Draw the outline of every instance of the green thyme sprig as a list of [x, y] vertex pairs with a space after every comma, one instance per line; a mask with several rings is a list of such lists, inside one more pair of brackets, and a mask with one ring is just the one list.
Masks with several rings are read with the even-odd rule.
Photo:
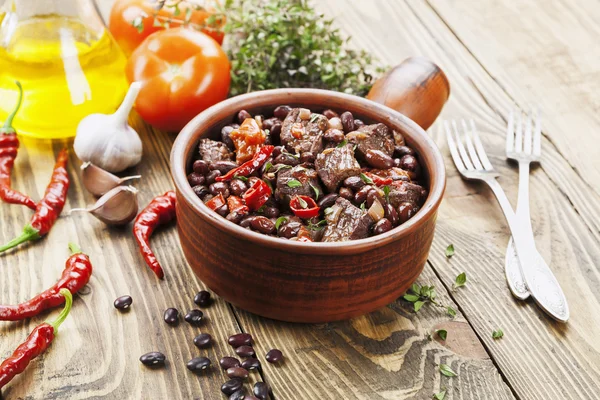
[[446, 313], [452, 317], [456, 316], [456, 311], [450, 306], [444, 305], [436, 300], [437, 294], [434, 286], [422, 285], [424, 286], [414, 283], [408, 291], [403, 297], [404, 300], [408, 301], [413, 304], [414, 311], [417, 312], [422, 308], [422, 306], [428, 303], [434, 304], [435, 306], [446, 309]]

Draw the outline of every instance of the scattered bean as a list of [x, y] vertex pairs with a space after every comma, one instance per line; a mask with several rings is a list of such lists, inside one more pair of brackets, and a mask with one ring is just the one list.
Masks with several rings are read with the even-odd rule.
[[231, 132], [236, 129], [239, 128], [239, 124], [233, 124], [225, 126], [221, 130], [221, 138], [222, 142], [224, 142], [230, 150], [234, 150], [235, 149], [234, 144], [230, 136]]
[[216, 170], [212, 170], [214, 171], [210, 171], [206, 176], [206, 183], [210, 185], [210, 184], [214, 183], [216, 178], [222, 175], [220, 171]]
[[243, 388], [233, 393], [228, 399], [229, 400], [246, 400], [247, 398], [245, 390], [245, 388], [241, 387]]
[[283, 121], [287, 116], [292, 109], [290, 106], [286, 105], [282, 105], [277, 107], [276, 107], [273, 113], [275, 117]]
[[206, 333], [201, 333], [195, 337], [193, 341], [196, 347], [201, 348], [199, 349], [209, 348], [212, 343], [212, 337], [210, 334]]
[[339, 143], [343, 141], [345, 137], [343, 131], [338, 129], [328, 129], [324, 134], [323, 136], [324, 140], [334, 143]]
[[248, 346], [252, 345], [252, 337], [250, 334], [246, 333], [239, 333], [237, 334], [232, 335], [228, 338], [228, 342], [232, 347], [236, 348], [244, 345], [248, 345]]
[[247, 370], [252, 370], [257, 369], [261, 366], [260, 361], [256, 358], [248, 358], [241, 363], [241, 367]]
[[344, 187], [343, 187], [339, 189], [339, 196], [347, 200], [352, 201], [354, 198], [354, 194], [351, 189]]
[[198, 374], [204, 371], [208, 368], [210, 367], [211, 363], [210, 359], [206, 357], [196, 357], [188, 361], [186, 365], [189, 370], [197, 374]]
[[205, 290], [201, 290], [195, 295], [194, 299], [194, 303], [201, 307], [207, 307], [210, 305], [211, 301], [211, 293]]
[[253, 388], [253, 393], [258, 399], [262, 400], [266, 400], [269, 396], [270, 388], [268, 384], [264, 382], [256, 382]]
[[319, 206], [322, 211], [326, 208], [333, 206], [335, 202], [339, 196], [335, 193], [331, 193], [322, 197], [318, 202], [318, 206]]
[[206, 178], [202, 175], [199, 174], [195, 172], [190, 173], [187, 178], [188, 182], [191, 186], [202, 185], [206, 182]]
[[335, 118], [339, 118], [339, 114], [334, 111], [330, 109], [327, 109], [323, 111], [323, 115], [329, 119]]
[[276, 363], [280, 362], [283, 358], [283, 355], [281, 351], [277, 349], [271, 349], [266, 355], [266, 360], [270, 363]]
[[275, 223], [270, 219], [264, 216], [257, 216], [250, 222], [250, 226], [252, 229], [264, 234], [272, 234], [275, 230]]
[[353, 190], [353, 191], [357, 191], [364, 187], [365, 186], [365, 182], [358, 176], [351, 176], [353, 177], [349, 177], [344, 180], [343, 185]]
[[239, 379], [231, 379], [227, 381], [221, 386], [221, 392], [227, 396], [231, 395], [235, 392], [239, 390], [243, 387], [243, 381]]
[[344, 130], [347, 133], [351, 132], [355, 130], [354, 119], [353, 115], [351, 112], [347, 111], [343, 113], [342, 113], [340, 117]]
[[205, 176], [210, 170], [207, 162], [203, 160], [196, 160], [193, 164], [192, 168], [194, 173]]
[[208, 188], [204, 185], [196, 185], [198, 186], [194, 186], [193, 189], [196, 195], [201, 199], [203, 199], [209, 192]]
[[175, 308], [169, 308], [165, 310], [163, 317], [164, 321], [169, 325], [174, 325], [172, 326], [178, 325], [179, 321], [179, 311]]
[[157, 367], [164, 366], [166, 358], [164, 354], [159, 352], [150, 352], [143, 355], [139, 358], [140, 362], [146, 366], [153, 367]]
[[114, 302], [114, 307], [120, 311], [124, 311], [128, 310], [131, 305], [133, 301], [132, 297], [128, 295], [123, 295], [125, 296], [118, 297]]
[[230, 368], [239, 367], [241, 366], [240, 361], [236, 358], [227, 356], [222, 358], [218, 361], [222, 369], [226, 370]]
[[371, 166], [375, 168], [382, 169], [388, 169], [394, 167], [394, 162], [392, 158], [388, 155], [382, 151], [373, 149], [368, 149], [365, 155], [365, 161]]
[[244, 400], [261, 400], [256, 397], [252, 395], [246, 395], [244, 398]]
[[249, 373], [246, 369], [239, 367], [231, 367], [233, 368], [228, 368], [226, 371], [227, 376], [231, 378], [238, 378], [244, 380], [248, 378], [249, 374]]
[[392, 223], [387, 219], [383, 218], [377, 222], [374, 226], [373, 229], [373, 233], [377, 235], [390, 231], [393, 227]]
[[236, 354], [242, 357], [251, 357], [255, 356], [255, 352], [253, 348], [252, 347], [247, 345], [242, 345], [244, 346], [237, 347], [235, 350]]
[[246, 110], [242, 110], [238, 112], [237, 116], [237, 120], [239, 124], [242, 124], [246, 119], [251, 118], [252, 118], [251, 114], [247, 111]]
[[202, 311], [197, 309], [193, 309], [188, 312], [184, 317], [185, 321], [194, 326], [198, 326], [201, 324], [203, 317], [203, 313]]

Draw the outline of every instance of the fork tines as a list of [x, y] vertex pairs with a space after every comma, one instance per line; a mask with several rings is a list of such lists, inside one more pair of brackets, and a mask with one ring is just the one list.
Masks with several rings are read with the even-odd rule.
[[464, 133], [460, 134], [457, 122], [453, 119], [450, 123], [444, 120], [444, 124], [451, 155], [458, 170], [463, 174], [468, 171], [493, 171], [493, 167], [488, 158], [484, 149], [478, 133], [475, 127], [474, 121], [470, 118], [469, 124], [463, 119], [461, 123]]
[[515, 159], [517, 155], [526, 155], [535, 158], [539, 158], [541, 154], [541, 121], [539, 109], [537, 108], [528, 113], [523, 122], [523, 117], [521, 112], [512, 110], [509, 114], [507, 126], [506, 151], [507, 157]]

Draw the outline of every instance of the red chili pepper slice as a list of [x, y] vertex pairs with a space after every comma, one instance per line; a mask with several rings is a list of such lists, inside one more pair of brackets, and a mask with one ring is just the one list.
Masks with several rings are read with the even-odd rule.
[[256, 180], [252, 187], [243, 194], [243, 198], [245, 202], [249, 209], [254, 211], [260, 209], [267, 201], [271, 195], [272, 191], [270, 187], [262, 180], [258, 179], [260, 180]]
[[364, 172], [364, 175], [370, 178], [376, 186], [384, 186], [389, 185], [393, 182], [393, 178], [384, 178], [378, 175], [368, 172]]
[[225, 200], [221, 192], [219, 195], [214, 197], [204, 204], [214, 211], [219, 208], [226, 204]]
[[62, 288], [59, 293], [65, 298], [65, 306], [57, 318], [51, 322], [45, 322], [39, 325], [33, 330], [24, 343], [18, 346], [11, 356], [5, 360], [0, 365], [0, 389], [10, 382], [15, 376], [23, 372], [32, 360], [41, 354], [46, 350], [53, 340], [58, 331], [58, 328], [67, 317], [72, 307], [72, 296], [69, 290]]
[[231, 196], [227, 198], [227, 202], [228, 208], [230, 212], [236, 212], [239, 214], [246, 214], [250, 211], [249, 210], [248, 206], [245, 204], [243, 199], [237, 196]]
[[238, 167], [231, 170], [224, 175], [220, 176], [215, 179], [217, 182], [221, 182], [230, 180], [237, 176], [248, 176], [261, 167], [267, 160], [273, 152], [275, 146], [267, 145], [260, 148], [255, 154], [252, 159], [244, 163]]
[[320, 208], [315, 201], [315, 200], [308, 196], [298, 195], [293, 198], [290, 202], [290, 207], [296, 216], [303, 219], [307, 219], [318, 216]]

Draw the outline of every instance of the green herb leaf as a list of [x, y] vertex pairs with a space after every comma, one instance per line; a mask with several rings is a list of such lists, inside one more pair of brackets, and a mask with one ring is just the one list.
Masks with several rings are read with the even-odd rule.
[[503, 329], [493, 330], [492, 335], [493, 339], [499, 339], [503, 337], [504, 335]]
[[329, 207], [324, 210], [324, 215], [326, 216], [332, 213], [333, 212], [333, 208], [331, 207]]
[[311, 116], [311, 117], [309, 122], [313, 123], [319, 116], [319, 114], [313, 113]]
[[143, 17], [141, 14], [133, 19], [131, 23], [134, 28], [139, 32], [137, 33], [142, 33], [144, 29], [143, 18]]
[[435, 331], [438, 336], [443, 340], [445, 341], [447, 338], [447, 331], [443, 329], [440, 329]]
[[419, 296], [410, 294], [406, 294], [402, 297], [406, 300], [413, 303], [419, 300], [420, 298]]
[[373, 180], [369, 177], [363, 173], [361, 173], [360, 176], [364, 183], [369, 184], [373, 184]]
[[236, 175], [235, 174], [234, 179], [238, 179], [244, 182], [248, 182], [248, 178], [245, 176], [240, 176]]
[[390, 188], [388, 185], [386, 185], [383, 187], [384, 197], [385, 195], [385, 200], [389, 202], [389, 198]]
[[308, 206], [307, 202], [299, 196], [297, 196], [298, 201], [302, 209], [306, 209]]
[[302, 186], [301, 182], [296, 179], [292, 179], [287, 182], [287, 186], [291, 188], [301, 187]]
[[289, 165], [284, 164], [280, 164], [277, 166], [277, 170], [274, 172], [277, 173], [281, 170], [285, 169], [289, 169], [293, 168]]
[[457, 376], [456, 372], [452, 370], [452, 368], [446, 364], [440, 364], [439, 367], [440, 373], [448, 377], [453, 377]]
[[418, 294], [420, 293], [421, 288], [417, 283], [413, 283], [410, 289], [413, 293]]
[[343, 139], [345, 140], [341, 140], [343, 141], [341, 142], [335, 147], [340, 148], [341, 148], [347, 145], [347, 143], [348, 143], [346, 139]]
[[309, 184], [311, 188], [312, 188], [315, 193], [315, 198], [317, 201], [320, 195], [320, 192], [318, 188], [316, 187], [311, 183]]
[[447, 309], [447, 314], [451, 316], [451, 317], [455, 317], [456, 316], [456, 312], [452, 307], [448, 306]]
[[455, 250], [453, 244], [450, 244], [446, 249], [445, 254], [447, 258], [449, 258], [453, 256], [455, 252]]
[[417, 312], [418, 312], [425, 303], [424, 301], [417, 301], [415, 302], [414, 303], [414, 311]]
[[267, 173], [273, 166], [274, 165], [270, 162], [267, 162], [265, 165], [265, 173]]
[[444, 390], [438, 393], [434, 394], [432, 399], [435, 400], [444, 400], [446, 395], [446, 390]]
[[279, 216], [281, 217], [277, 218], [275, 225], [276, 229], [278, 230], [282, 224], [288, 220], [288, 217], [283, 216]]
[[366, 209], [366, 202], [362, 202], [364, 203], [361, 203], [360, 208], [361, 210], [365, 211]]
[[456, 289], [460, 287], [465, 285], [467, 280], [466, 274], [467, 273], [463, 272], [456, 277], [455, 282], [453, 286], [453, 289]]

